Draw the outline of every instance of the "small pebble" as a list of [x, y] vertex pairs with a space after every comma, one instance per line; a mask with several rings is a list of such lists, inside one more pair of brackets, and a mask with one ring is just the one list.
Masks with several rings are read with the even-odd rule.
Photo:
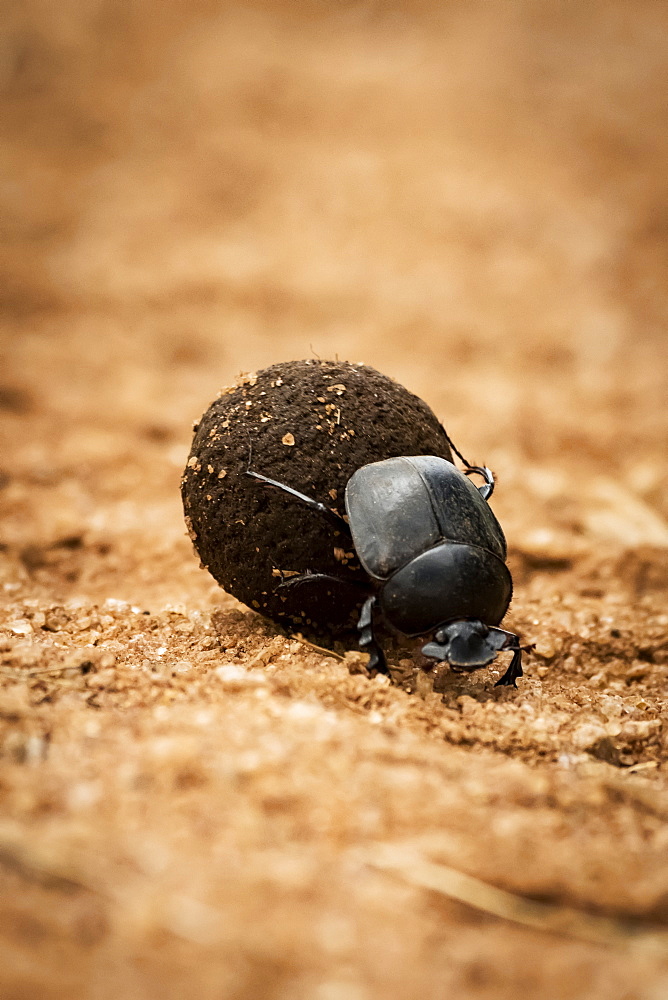
[[32, 631], [32, 627], [31, 622], [26, 619], [18, 619], [9, 623], [9, 627], [12, 633], [16, 635], [29, 635]]

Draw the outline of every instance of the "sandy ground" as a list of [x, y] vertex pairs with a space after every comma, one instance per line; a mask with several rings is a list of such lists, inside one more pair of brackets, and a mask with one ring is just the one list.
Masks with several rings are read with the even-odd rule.
[[[4, 999], [184, 997], [299, 1000], [586, 998], [661, 1000], [668, 995], [668, 734], [666, 723], [668, 593], [666, 90], [666, 10], [654, 2], [467, 2], [261, 4], [66, 2], [55, 4], [8, 5], [0, 51], [2, 106], [2, 366], [0, 370], [0, 994]], [[239, 371], [312, 355], [366, 362], [401, 381], [435, 409], [464, 453], [493, 466], [499, 478], [493, 506], [506, 531], [517, 592], [507, 622], [536, 646], [518, 690], [494, 689], [489, 675], [430, 677], [395, 659], [393, 684], [366, 676], [360, 657], [342, 661], [303, 644], [226, 596], [198, 566], [185, 532], [178, 488], [195, 418]]]

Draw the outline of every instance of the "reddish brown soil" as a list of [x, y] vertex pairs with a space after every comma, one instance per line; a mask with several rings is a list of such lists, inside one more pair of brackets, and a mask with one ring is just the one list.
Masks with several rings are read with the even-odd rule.
[[[668, 995], [668, 647], [667, 296], [665, 8], [653, 2], [456, 2], [217, 5], [201, 2], [28, 3], [9, 7], [0, 68], [3, 126], [0, 510], [0, 995], [4, 998], [219, 998], [305, 1000], [580, 998], [660, 1000]], [[488, 671], [469, 678], [416, 673], [409, 658], [395, 661], [394, 684], [368, 678], [356, 653], [343, 662], [288, 636], [226, 596], [197, 565], [183, 523], [178, 487], [195, 419], [238, 371], [314, 355], [366, 362], [396, 378], [431, 404], [465, 454], [496, 469], [494, 506], [508, 537], [517, 592], [507, 622], [537, 646], [517, 691], [493, 689]]]

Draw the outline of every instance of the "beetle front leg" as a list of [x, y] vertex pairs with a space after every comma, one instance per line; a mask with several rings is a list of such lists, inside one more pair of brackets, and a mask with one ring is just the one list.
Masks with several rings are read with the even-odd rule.
[[522, 652], [518, 645], [514, 650], [512, 659], [508, 668], [501, 678], [496, 682], [495, 686], [510, 686], [517, 687], [516, 681], [519, 677], [523, 676], [523, 672], [521, 656]]
[[517, 687], [516, 680], [523, 676], [522, 659], [522, 651], [527, 651], [533, 648], [531, 645], [525, 646], [520, 646], [520, 639], [518, 635], [501, 629], [494, 629], [493, 632], [502, 633], [507, 637], [502, 649], [509, 649], [513, 651], [513, 655], [508, 668], [501, 678], [496, 682], [495, 686], [510, 686]]
[[383, 650], [376, 641], [373, 629], [373, 613], [377, 599], [373, 594], [365, 602], [362, 608], [357, 627], [359, 633], [358, 644], [363, 651], [369, 651], [368, 669], [389, 676], [389, 672]]

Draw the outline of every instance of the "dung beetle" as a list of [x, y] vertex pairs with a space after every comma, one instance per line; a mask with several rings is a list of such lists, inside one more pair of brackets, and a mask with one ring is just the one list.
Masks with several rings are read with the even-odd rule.
[[[518, 635], [496, 627], [506, 614], [512, 595], [512, 579], [506, 563], [506, 541], [500, 525], [487, 502], [494, 489], [494, 474], [486, 467], [469, 465], [450, 441], [452, 448], [465, 465], [464, 474], [444, 458], [423, 455], [391, 458], [361, 467], [349, 479], [345, 492], [346, 521], [339, 513], [287, 485], [247, 469], [246, 474], [268, 488], [277, 488], [320, 514], [351, 541], [369, 583], [352, 583], [367, 592], [357, 625], [359, 646], [370, 653], [369, 669], [389, 674], [384, 654], [374, 635], [374, 614], [379, 614], [396, 630], [411, 638], [430, 634], [432, 639], [422, 646], [422, 654], [439, 662], [447, 662], [455, 673], [470, 672], [490, 664], [502, 649], [513, 653], [510, 665], [496, 685], [514, 685], [522, 673], [522, 648]], [[284, 581], [281, 586], [329, 589], [338, 585], [351, 586], [351, 581], [314, 571]], [[477, 488], [467, 476], [480, 474], [485, 482]]]

